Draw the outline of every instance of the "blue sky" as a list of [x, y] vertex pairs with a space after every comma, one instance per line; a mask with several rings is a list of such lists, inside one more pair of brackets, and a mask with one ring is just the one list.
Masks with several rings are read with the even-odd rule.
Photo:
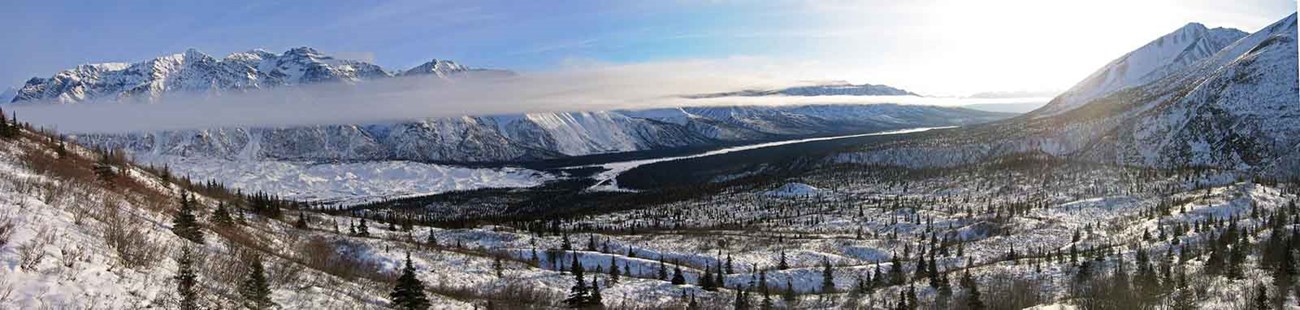
[[1252, 31], [1295, 11], [1295, 1], [1280, 0], [1214, 1], [1198, 0], [1102, 1], [956, 0], [877, 1], [331, 1], [25, 1], [5, 4], [0, 13], [0, 26], [7, 30], [0, 47], [0, 84], [17, 86], [31, 76], [47, 77], [60, 70], [82, 63], [143, 60], [193, 47], [217, 56], [258, 47], [277, 52], [298, 46], [310, 46], [332, 54], [369, 59], [389, 69], [403, 69], [434, 58], [454, 60], [472, 66], [543, 72], [583, 63], [651, 63], [659, 61], [744, 58], [765, 60], [768, 72], [806, 79], [842, 79], [858, 82], [885, 83], [934, 94], [966, 94], [979, 91], [1062, 90], [1118, 55], [1191, 21]]

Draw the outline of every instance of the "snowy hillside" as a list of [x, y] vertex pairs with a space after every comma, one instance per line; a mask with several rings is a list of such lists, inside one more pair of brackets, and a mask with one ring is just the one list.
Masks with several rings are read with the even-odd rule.
[[[235, 53], [219, 59], [193, 49], [133, 64], [118, 63], [88, 64], [60, 72], [49, 78], [33, 78], [27, 81], [8, 102], [50, 101], [60, 103], [73, 103], [87, 101], [155, 101], [168, 93], [177, 92], [219, 94], [217, 93], [326, 82], [355, 82], [392, 77], [392, 73], [376, 65], [361, 61], [335, 58], [309, 47], [298, 47], [277, 55], [260, 49]], [[477, 70], [444, 60], [434, 60], [403, 72], [400, 75], [430, 74], [445, 78], [459, 73]]]
[[1228, 28], [1218, 28], [1210, 29], [1200, 23], [1191, 23], [1110, 62], [1035, 113], [1043, 115], [1052, 115], [1070, 110], [1125, 88], [1140, 86], [1163, 78], [1189, 67], [1212, 55], [1246, 35], [1244, 31]]
[[[1057, 110], [1074, 95], [1064, 94], [1046, 107], [1027, 116], [982, 126], [976, 126], [907, 146], [843, 154], [834, 160], [849, 162], [886, 162], [914, 167], [968, 163], [1009, 154], [1035, 152], [1095, 161], [1161, 167], [1209, 166], [1257, 171], [1269, 175], [1294, 175], [1300, 165], [1300, 142], [1294, 138], [1300, 136], [1300, 96], [1297, 86], [1296, 18], [1295, 14], [1234, 42], [1194, 63], [1147, 84], [1120, 90], [1084, 103], [1072, 110]], [[1081, 86], [1096, 81], [1092, 76]]]

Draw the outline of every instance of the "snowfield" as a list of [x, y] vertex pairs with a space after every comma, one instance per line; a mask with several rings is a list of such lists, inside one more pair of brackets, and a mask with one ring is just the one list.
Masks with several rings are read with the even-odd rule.
[[523, 168], [475, 168], [403, 161], [386, 161], [343, 163], [313, 163], [303, 162], [224, 160], [165, 156], [144, 161], [157, 166], [168, 166], [177, 175], [189, 176], [195, 179], [210, 179], [246, 192], [264, 192], [294, 200], [342, 204], [354, 204], [374, 200], [433, 194], [451, 191], [491, 188], [520, 188], [536, 186], [558, 177], [547, 173]]

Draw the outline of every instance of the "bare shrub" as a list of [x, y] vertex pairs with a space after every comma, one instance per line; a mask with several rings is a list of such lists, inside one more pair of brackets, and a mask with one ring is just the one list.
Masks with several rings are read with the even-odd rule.
[[71, 245], [66, 245], [61, 250], [61, 254], [62, 262], [65, 267], [70, 269], [74, 267], [77, 262], [87, 260], [88, 255], [84, 249], [79, 246]]
[[525, 281], [509, 281], [502, 285], [486, 289], [476, 286], [469, 286], [447, 285], [440, 283], [436, 284], [430, 288], [431, 291], [441, 295], [461, 300], [483, 300], [490, 301], [496, 306], [524, 309], [539, 308], [550, 308], [545, 305], [557, 305], [564, 298], [562, 294]]
[[7, 215], [0, 215], [0, 248], [2, 248], [8, 244], [17, 228], [16, 221], [11, 217]]
[[290, 285], [302, 278], [301, 274], [307, 267], [287, 260], [278, 259], [276, 260], [268, 260], [267, 272], [269, 283], [274, 286], [279, 286]]
[[300, 243], [298, 259], [307, 266], [345, 279], [367, 278], [379, 280], [385, 277], [377, 264], [360, 258], [357, 247], [342, 241], [332, 241], [322, 237], [315, 237], [307, 241]]
[[27, 270], [34, 270], [42, 262], [46, 255], [45, 247], [53, 243], [54, 235], [47, 227], [43, 227], [35, 237], [20, 245], [17, 249], [19, 256], [19, 264], [22, 269]]
[[103, 236], [107, 245], [117, 253], [123, 266], [130, 268], [146, 268], [163, 257], [166, 252], [164, 247], [151, 240], [145, 228], [138, 228], [124, 215], [120, 211], [116, 205], [106, 205], [103, 211], [103, 219], [104, 223]]

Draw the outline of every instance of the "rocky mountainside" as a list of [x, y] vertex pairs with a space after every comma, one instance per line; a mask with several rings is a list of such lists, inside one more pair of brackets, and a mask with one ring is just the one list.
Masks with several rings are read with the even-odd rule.
[[1041, 110], [1039, 114], [1052, 114], [1067, 111], [1116, 91], [1131, 87], [1136, 87], [1156, 81], [1187, 68], [1212, 55], [1248, 34], [1240, 30], [1228, 28], [1218, 28], [1210, 29], [1200, 23], [1190, 23], [1110, 62], [1058, 97]]
[[481, 163], [527, 161], [582, 155], [714, 145], [735, 142], [762, 141], [785, 138], [877, 131], [903, 128], [964, 125], [993, 121], [1010, 115], [957, 108], [884, 104], [830, 106], [673, 108], [632, 111], [606, 111], [444, 118], [381, 124], [311, 126], [280, 128], [229, 128], [122, 134], [87, 134], [72, 137], [79, 142], [102, 147], [124, 149], [145, 160], [160, 156], [200, 157], [233, 160], [358, 161], [379, 160], [405, 160], [448, 163]]
[[[1300, 167], [1300, 95], [1297, 76], [1296, 18], [1294, 14], [1236, 41], [1190, 65], [1141, 86], [1092, 92], [1094, 99], [1067, 110], [1070, 94], [1062, 95], [1046, 107], [1021, 117], [955, 132], [950, 132], [883, 150], [864, 151], [840, 155], [837, 160], [859, 162], [885, 162], [913, 166], [947, 165], [976, 161], [1007, 154], [1037, 152], [1102, 162], [1167, 168], [1197, 166], [1230, 168], [1255, 171], [1271, 175], [1295, 175]], [[1073, 89], [1089, 89], [1096, 82], [1096, 74]], [[1134, 63], [1131, 67], [1173, 67]]]
[[86, 64], [62, 71], [49, 78], [31, 78], [11, 97], [4, 97], [10, 102], [49, 101], [60, 103], [74, 103], [90, 101], [154, 101], [171, 92], [216, 93], [326, 82], [354, 82], [392, 77], [396, 75], [430, 74], [446, 78], [460, 73], [481, 71], [444, 60], [434, 60], [395, 75], [377, 65], [361, 61], [340, 59], [308, 47], [293, 48], [279, 55], [262, 50], [235, 53], [218, 59], [193, 49], [133, 64], [119, 63]]

